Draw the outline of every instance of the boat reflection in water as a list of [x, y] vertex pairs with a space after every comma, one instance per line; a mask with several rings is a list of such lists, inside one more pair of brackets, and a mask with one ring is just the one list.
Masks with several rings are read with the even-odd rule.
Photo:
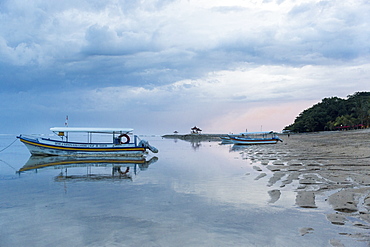
[[[144, 157], [127, 156], [115, 157], [74, 157], [52, 156], [31, 156], [24, 166], [16, 173], [20, 174], [24, 172], [31, 171], [37, 172], [42, 169], [60, 169], [61, 171], [59, 175], [55, 177], [55, 181], [92, 181], [109, 180], [132, 179], [132, 176], [138, 174], [138, 172], [146, 170], [151, 164], [155, 163], [158, 159], [156, 156], [148, 160]], [[86, 167], [86, 172], [78, 175], [69, 175], [71, 168], [77, 168]], [[112, 168], [110, 173], [106, 173], [106, 167], [110, 167]]]

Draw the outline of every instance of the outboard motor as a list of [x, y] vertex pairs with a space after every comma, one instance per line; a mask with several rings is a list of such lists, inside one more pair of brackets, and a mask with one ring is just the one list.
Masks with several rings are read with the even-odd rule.
[[138, 146], [143, 147], [148, 149], [154, 153], [158, 153], [158, 149], [153, 146], [152, 146], [148, 143], [149, 142], [145, 140], [141, 140], [138, 145]]

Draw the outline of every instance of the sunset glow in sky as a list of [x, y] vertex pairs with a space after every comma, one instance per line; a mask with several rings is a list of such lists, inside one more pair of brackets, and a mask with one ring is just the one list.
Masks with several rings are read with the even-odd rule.
[[67, 114], [70, 127], [130, 127], [143, 134], [160, 134], [171, 133], [175, 130], [186, 134], [195, 124], [203, 129], [204, 133], [221, 133], [268, 130], [281, 131], [285, 126], [291, 124], [300, 112], [327, 97], [337, 96], [342, 98], [359, 91], [370, 91], [370, 2], [366, 0], [231, 0], [227, 1], [185, 0], [149, 0], [137, 1], [121, 0], [41, 1], [6, 0], [0, 2], [0, 93], [1, 133], [47, 133], [50, 127], [63, 126]]

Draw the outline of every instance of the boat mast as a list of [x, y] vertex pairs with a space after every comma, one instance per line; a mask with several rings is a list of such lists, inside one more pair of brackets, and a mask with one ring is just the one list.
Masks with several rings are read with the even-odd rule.
[[[66, 115], [65, 126], [66, 127], [68, 127], [68, 115]], [[68, 132], [66, 132], [66, 140], [68, 143]], [[63, 137], [62, 138], [63, 140]]]

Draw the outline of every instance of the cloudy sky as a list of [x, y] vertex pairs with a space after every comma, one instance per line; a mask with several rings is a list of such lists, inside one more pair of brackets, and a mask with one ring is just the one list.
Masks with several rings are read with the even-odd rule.
[[287, 125], [291, 124], [300, 112], [327, 97], [337, 96], [342, 98], [359, 91], [370, 91], [370, 3], [366, 0], [211, 0], [143, 0], [139, 1], [123, 0], [81, 0], [47, 1], [1, 0], [0, 5], [0, 93], [1, 133], [47, 133], [50, 127], [64, 126], [65, 116], [69, 115], [69, 126], [110, 127], [133, 127], [137, 133], [150, 134], [164, 134], [176, 131], [187, 133], [195, 124], [208, 133], [220, 133], [268, 130], [280, 131]]

